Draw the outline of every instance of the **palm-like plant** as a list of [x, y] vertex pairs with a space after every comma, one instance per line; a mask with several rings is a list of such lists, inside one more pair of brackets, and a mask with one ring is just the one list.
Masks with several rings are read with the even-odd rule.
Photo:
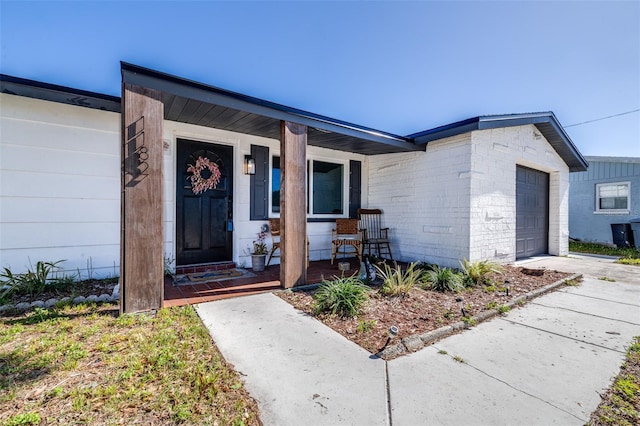
[[368, 299], [369, 288], [354, 276], [338, 278], [335, 276], [333, 281], [324, 280], [316, 292], [314, 296], [316, 303], [316, 312], [327, 312], [344, 317], [352, 317], [358, 314]]
[[426, 271], [424, 273], [425, 286], [433, 290], [442, 292], [451, 291], [460, 291], [463, 287], [463, 280], [461, 275], [446, 267], [442, 268], [436, 265], [432, 270]]

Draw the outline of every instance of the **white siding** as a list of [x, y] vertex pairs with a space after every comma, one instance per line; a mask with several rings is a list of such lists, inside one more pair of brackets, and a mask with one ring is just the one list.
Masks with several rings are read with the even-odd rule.
[[[176, 228], [175, 219], [176, 139], [188, 139], [205, 142], [230, 145], [234, 147], [234, 212], [233, 259], [240, 265], [250, 266], [249, 250], [261, 227], [267, 221], [253, 221], [249, 220], [250, 204], [250, 177], [243, 174], [243, 166], [244, 156], [250, 154], [251, 145], [267, 146], [271, 157], [280, 155], [280, 142], [276, 140], [176, 122], [165, 121], [164, 128], [165, 156], [165, 192], [164, 196], [165, 204], [164, 214], [165, 228], [165, 254], [173, 259], [176, 251], [175, 242]], [[344, 164], [344, 181], [343, 196], [348, 199], [349, 160], [362, 161], [363, 186], [362, 201], [367, 199], [366, 185], [367, 180], [366, 157], [356, 154], [307, 146], [307, 159]], [[310, 260], [330, 259], [331, 250], [331, 231], [335, 222], [309, 222], [307, 231], [310, 243]], [[270, 237], [267, 237], [267, 246], [271, 246]], [[280, 260], [276, 258], [273, 262], [277, 264]], [[349, 215], [347, 210], [343, 216]]]
[[61, 266], [68, 272], [81, 273], [83, 278], [90, 272], [96, 277], [119, 275], [120, 161], [120, 118], [119, 114], [4, 94], [0, 95], [0, 267], [8, 266], [16, 273], [24, 271], [28, 265], [40, 260], [51, 261], [66, 260]]
[[[10, 267], [14, 273], [24, 272], [27, 266], [40, 260], [49, 261], [65, 260], [62, 268], [71, 273], [81, 272], [83, 279], [91, 272], [94, 277], [119, 276], [120, 240], [120, 114], [3, 94], [0, 98], [0, 267]], [[176, 122], [165, 122], [163, 131], [164, 153], [164, 192], [163, 196], [164, 248], [166, 257], [175, 258], [175, 232], [176, 138], [182, 138], [233, 146], [235, 167], [234, 186], [234, 218], [233, 259], [241, 265], [250, 263], [247, 251], [264, 221], [249, 221], [249, 176], [244, 175], [242, 170], [244, 155], [249, 155], [251, 144], [269, 146], [271, 155], [279, 155], [279, 141]], [[349, 159], [363, 162], [363, 201], [367, 198], [366, 158], [360, 155], [308, 146], [308, 159], [342, 163], [344, 167], [344, 197], [348, 196]], [[308, 224], [311, 260], [329, 259], [332, 222], [316, 222]]]

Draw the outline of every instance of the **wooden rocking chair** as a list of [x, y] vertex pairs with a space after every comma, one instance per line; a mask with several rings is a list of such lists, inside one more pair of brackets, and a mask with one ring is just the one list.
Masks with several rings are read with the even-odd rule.
[[375, 249], [378, 257], [381, 258], [385, 255], [388, 255], [389, 259], [393, 261], [388, 235], [388, 227], [382, 227], [382, 211], [379, 209], [358, 209], [357, 214], [360, 229], [363, 233], [363, 242], [364, 250], [370, 257], [373, 246]]
[[362, 234], [358, 229], [358, 223], [357, 219], [336, 219], [336, 228], [332, 230], [332, 244], [331, 263], [333, 264], [336, 257], [341, 247], [343, 247], [343, 252], [346, 253], [346, 248], [349, 247], [354, 248], [348, 253], [356, 255], [360, 262], [362, 262], [362, 255], [363, 245]]

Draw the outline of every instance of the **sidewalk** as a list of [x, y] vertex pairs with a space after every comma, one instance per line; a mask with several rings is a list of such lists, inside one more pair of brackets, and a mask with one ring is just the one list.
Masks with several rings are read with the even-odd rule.
[[[526, 262], [536, 266], [586, 274], [581, 287], [569, 287], [541, 297], [505, 317], [492, 320], [412, 354], [387, 362], [372, 358], [369, 353], [272, 294], [264, 294], [201, 304], [197, 310], [226, 359], [243, 375], [248, 390], [258, 400], [264, 425], [392, 424], [397, 425], [432, 424], [471, 425], [493, 424], [584, 424], [599, 402], [598, 394], [608, 387], [624, 359], [624, 349], [634, 335], [640, 335], [640, 268], [614, 264], [605, 259], [548, 257]], [[597, 280], [601, 276], [616, 279], [616, 282]]]

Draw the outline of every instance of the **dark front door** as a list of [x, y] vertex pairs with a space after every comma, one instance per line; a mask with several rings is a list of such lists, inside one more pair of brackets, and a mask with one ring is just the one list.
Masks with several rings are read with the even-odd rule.
[[522, 258], [540, 254], [548, 253], [549, 203], [549, 174], [517, 165], [516, 172], [516, 258]]
[[[232, 260], [232, 219], [233, 147], [179, 139], [177, 143], [177, 178], [176, 211], [177, 245], [176, 264], [181, 265], [225, 261]], [[193, 186], [190, 178], [194, 173], [187, 168], [201, 164], [200, 183], [207, 183], [217, 167], [220, 173], [219, 183], [213, 188], [206, 189], [200, 192], [198, 186]]]

